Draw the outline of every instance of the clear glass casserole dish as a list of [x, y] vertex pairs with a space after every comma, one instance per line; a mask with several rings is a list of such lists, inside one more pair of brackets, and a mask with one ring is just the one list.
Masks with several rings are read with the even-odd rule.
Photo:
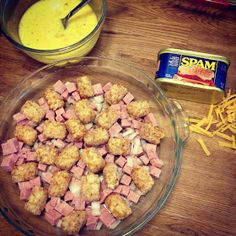
[[[57, 62], [46, 66], [36, 71], [26, 78], [12, 90], [2, 103], [1, 108], [2, 114], [0, 126], [0, 133], [1, 143], [13, 136], [14, 127], [12, 116], [19, 111], [24, 102], [29, 99], [35, 100], [40, 97], [44, 89], [49, 86], [54, 84], [57, 80], [68, 81], [74, 81], [78, 76], [85, 75], [90, 76], [93, 83], [98, 83], [117, 82], [123, 84], [138, 99], [146, 99], [150, 101], [151, 106], [151, 110], [156, 116], [159, 126], [164, 130], [165, 136], [158, 148], [158, 155], [164, 162], [164, 164], [160, 178], [156, 180], [153, 188], [147, 195], [143, 196], [137, 205], [132, 205], [133, 214], [119, 224], [117, 228], [110, 230], [104, 227], [99, 231], [89, 231], [83, 230], [81, 235], [99, 235], [131, 235], [142, 227], [156, 215], [165, 203], [174, 186], [181, 166], [182, 150], [184, 142], [188, 136], [189, 132], [187, 118], [180, 105], [176, 102], [168, 100], [158, 86], [142, 71], [122, 62], [104, 58], [87, 57], [80, 61], [81, 58], [74, 58]], [[0, 211], [5, 218], [18, 230], [26, 235], [40, 235], [44, 236], [49, 235], [65, 235], [60, 229], [49, 225], [46, 221], [39, 217], [35, 216], [24, 210], [24, 202], [19, 200], [19, 191], [17, 185], [12, 183], [10, 175], [0, 168]]]

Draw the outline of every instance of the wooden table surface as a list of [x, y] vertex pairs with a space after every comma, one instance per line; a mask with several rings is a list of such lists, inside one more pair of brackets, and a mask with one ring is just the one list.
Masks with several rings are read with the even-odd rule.
[[[231, 59], [231, 65], [228, 73], [227, 88], [236, 88], [236, 11], [228, 9], [217, 9], [210, 7], [205, 7], [182, 0], [177, 1], [153, 0], [132, 1], [120, 0], [108, 0], [107, 17], [99, 40], [91, 55], [100, 55], [129, 61], [143, 69], [153, 77], [156, 69], [156, 56], [159, 49], [170, 47], [193, 50], [223, 55]], [[136, 234], [141, 236], [172, 235], [202, 235], [206, 236], [231, 235], [236, 235], [236, 151], [220, 148], [216, 144], [216, 139], [205, 139], [210, 145], [211, 157], [206, 157], [196, 141], [197, 135], [192, 134], [187, 141], [183, 153], [183, 161], [181, 171], [175, 187], [169, 199], [158, 215]], [[43, 65], [35, 61], [16, 49], [2, 36], [0, 40], [0, 99], [28, 74]], [[188, 115], [202, 116], [206, 114], [208, 106], [191, 102], [181, 101], [180, 102]], [[17, 236], [21, 235], [3, 219], [0, 222], [0, 236]]]

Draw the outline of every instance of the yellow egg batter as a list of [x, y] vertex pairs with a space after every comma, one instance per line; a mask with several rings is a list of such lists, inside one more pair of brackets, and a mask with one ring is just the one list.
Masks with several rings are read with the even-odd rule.
[[19, 36], [21, 41], [23, 45], [31, 48], [45, 50], [49, 50], [62, 48], [73, 44], [83, 39], [94, 29], [97, 24], [97, 18], [92, 8], [88, 5], [85, 6], [72, 17], [69, 19], [68, 24], [65, 30], [61, 22], [61, 18], [63, 18], [81, 1], [75, 0], [40, 0], [31, 6], [23, 15], [19, 24]]

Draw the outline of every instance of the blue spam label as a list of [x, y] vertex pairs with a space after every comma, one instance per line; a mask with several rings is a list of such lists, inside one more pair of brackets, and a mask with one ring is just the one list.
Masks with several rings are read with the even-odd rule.
[[200, 84], [200, 85], [216, 87], [222, 90], [225, 90], [226, 79], [228, 67], [227, 63], [222, 61], [205, 58], [197, 56], [191, 56], [183, 54], [173, 53], [168, 52], [164, 52], [159, 54], [158, 69], [156, 73], [156, 78], [167, 78], [194, 84]]

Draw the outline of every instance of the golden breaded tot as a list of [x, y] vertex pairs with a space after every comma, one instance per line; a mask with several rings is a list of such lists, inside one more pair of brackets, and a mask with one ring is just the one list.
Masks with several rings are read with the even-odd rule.
[[70, 182], [71, 176], [67, 171], [58, 171], [54, 172], [51, 180], [50, 183], [48, 190], [49, 196], [54, 197], [59, 197], [63, 196], [66, 192], [68, 188]]
[[68, 170], [79, 160], [79, 151], [77, 147], [78, 146], [72, 145], [70, 146], [66, 146], [58, 156], [55, 160], [55, 165], [61, 169]]
[[15, 133], [14, 134], [16, 138], [20, 141], [24, 142], [26, 144], [31, 146], [32, 145], [33, 145], [37, 138], [37, 131], [32, 128], [31, 126], [25, 125], [17, 125], [15, 129]]
[[75, 103], [75, 109], [76, 115], [81, 122], [85, 124], [89, 123], [93, 121], [95, 117], [95, 112], [91, 106], [88, 100], [84, 99], [82, 100], [80, 100]]
[[35, 215], [40, 215], [46, 204], [47, 198], [47, 189], [44, 188], [39, 186], [34, 186], [28, 200], [29, 201], [25, 203], [25, 209]]
[[92, 88], [92, 84], [90, 78], [87, 76], [83, 76], [77, 79], [77, 81], [78, 92], [79, 92], [81, 98], [88, 98], [94, 96], [94, 93]]
[[150, 123], [145, 123], [141, 126], [140, 131], [140, 137], [151, 143], [155, 144], [159, 144], [161, 139], [164, 137], [164, 133], [159, 127], [155, 126], [154, 126]]
[[111, 137], [108, 142], [107, 145], [108, 151], [110, 154], [117, 155], [124, 155], [124, 156], [129, 154], [130, 152], [131, 144], [129, 140], [125, 138], [113, 137]]
[[105, 100], [110, 104], [116, 104], [120, 102], [127, 93], [128, 92], [127, 88], [126, 88], [123, 86], [119, 84], [114, 84], [105, 94]]
[[64, 123], [61, 123], [56, 121], [52, 121], [46, 120], [44, 123], [43, 128], [43, 132], [42, 132], [47, 138], [58, 139], [64, 139], [66, 137], [67, 133], [66, 127]]
[[70, 235], [74, 235], [79, 232], [81, 228], [85, 225], [86, 221], [86, 212], [84, 211], [76, 211], [74, 210], [68, 215], [62, 218], [61, 228], [65, 233]]
[[36, 102], [32, 101], [26, 101], [26, 103], [22, 106], [21, 111], [21, 113], [25, 115], [27, 118], [27, 119], [36, 123], [38, 123], [42, 120], [45, 115], [45, 112], [42, 107], [39, 106]]
[[75, 119], [70, 119], [65, 122], [67, 130], [74, 140], [79, 141], [81, 141], [84, 136], [86, 133], [86, 129], [84, 125], [82, 124], [81, 123], [79, 120]]
[[44, 164], [51, 165], [55, 163], [55, 159], [56, 159], [58, 153], [56, 148], [48, 145], [46, 145], [40, 144], [36, 149], [36, 157], [39, 162]]
[[105, 204], [107, 208], [111, 213], [114, 217], [120, 220], [124, 219], [129, 216], [132, 212], [132, 211], [128, 204], [120, 194], [114, 193], [108, 196], [105, 201]]
[[32, 162], [28, 162], [14, 167], [11, 173], [12, 177], [12, 181], [15, 183], [26, 181], [27, 181], [34, 178], [36, 175], [37, 167], [37, 163]]
[[100, 154], [94, 147], [90, 147], [90, 148], [83, 149], [81, 153], [81, 157], [83, 161], [87, 166], [90, 172], [96, 173], [100, 171], [104, 168], [105, 164], [105, 162], [101, 155]]
[[101, 145], [107, 143], [108, 139], [109, 139], [109, 135], [107, 131], [108, 130], [106, 130], [102, 128], [94, 128], [89, 130], [84, 137], [84, 141], [86, 145], [91, 146], [96, 146]]
[[88, 173], [86, 176], [82, 176], [81, 181], [81, 190], [82, 198], [87, 201], [91, 202], [92, 201], [98, 201], [100, 198], [100, 181], [99, 176], [92, 173]]
[[114, 163], [107, 163], [104, 168], [103, 171], [104, 180], [106, 184], [107, 187], [111, 189], [114, 189], [119, 185], [120, 175], [118, 171], [118, 166]]
[[97, 125], [103, 128], [108, 129], [119, 119], [119, 116], [117, 112], [113, 106], [109, 106], [109, 107], [105, 109], [100, 113], [96, 119], [96, 121]]
[[54, 111], [64, 106], [64, 101], [63, 99], [54, 89], [50, 88], [45, 91], [44, 96], [46, 99], [50, 109]]
[[128, 111], [129, 115], [130, 115], [135, 118], [139, 118], [145, 116], [149, 113], [150, 113], [150, 106], [148, 102], [149, 101], [143, 100], [138, 100], [140, 101], [135, 101], [131, 102], [128, 106]]
[[144, 167], [137, 167], [133, 169], [131, 173], [132, 181], [133, 179], [134, 183], [137, 187], [142, 193], [148, 193], [146, 192], [150, 191], [154, 184], [154, 180], [153, 179], [149, 173], [149, 171]]

